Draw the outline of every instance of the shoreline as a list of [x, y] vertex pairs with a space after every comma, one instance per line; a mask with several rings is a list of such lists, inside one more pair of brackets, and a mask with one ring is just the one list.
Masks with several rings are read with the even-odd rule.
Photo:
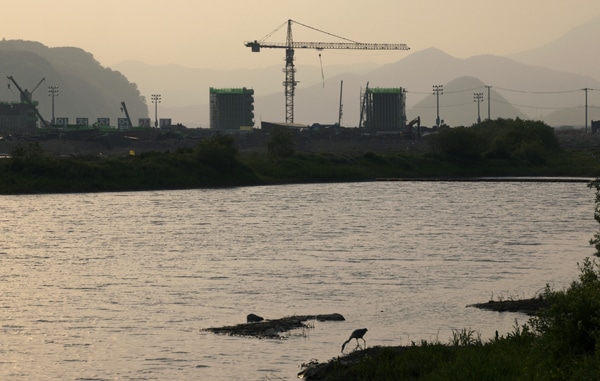
[[506, 177], [444, 177], [410, 178], [375, 178], [374, 181], [409, 182], [490, 182], [537, 182], [578, 183], [580, 182], [587, 183], [595, 179], [591, 177], [553, 177], [543, 176], [537, 177], [533, 176], [519, 177], [514, 177], [508, 176]]

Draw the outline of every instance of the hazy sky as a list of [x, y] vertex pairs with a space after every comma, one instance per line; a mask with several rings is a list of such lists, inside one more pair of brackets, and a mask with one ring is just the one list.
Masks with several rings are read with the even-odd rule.
[[[458, 58], [481, 54], [504, 55], [538, 47], [551, 41], [600, 14], [599, 0], [388, 0], [254, 0], [224, 0], [218, 1], [174, 0], [29, 0], [24, 2], [7, 0], [2, 6], [2, 21], [0, 25], [0, 38], [38, 41], [50, 47], [75, 46], [90, 52], [104, 66], [110, 66], [125, 60], [138, 60], [152, 64], [176, 64], [187, 67], [224, 69], [265, 67], [279, 64], [283, 67], [284, 52], [280, 49], [268, 49], [255, 54], [243, 45], [244, 41], [262, 38], [290, 19], [358, 42], [406, 43], [413, 52], [434, 46]], [[323, 65], [366, 61], [380, 63], [395, 62], [411, 52], [351, 51], [321, 51]], [[332, 41], [331, 37], [313, 32], [300, 26], [294, 26], [294, 41]], [[318, 53], [311, 49], [296, 52], [297, 63], [319, 65]], [[285, 42], [285, 26], [267, 41]]]

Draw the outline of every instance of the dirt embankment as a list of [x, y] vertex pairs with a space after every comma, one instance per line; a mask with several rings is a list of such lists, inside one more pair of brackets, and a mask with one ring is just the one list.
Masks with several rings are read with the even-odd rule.
[[528, 315], [535, 315], [540, 310], [548, 307], [548, 302], [544, 299], [540, 297], [535, 297], [535, 298], [515, 300], [495, 301], [489, 301], [485, 303], [479, 303], [466, 306], [469, 307], [473, 307], [486, 310], [500, 312], [517, 312], [524, 313]]
[[[0, 140], [0, 155], [10, 155], [16, 148], [26, 146], [31, 143], [39, 144], [43, 151], [50, 155], [57, 156], [84, 156], [88, 155], [111, 156], [120, 156], [127, 155], [132, 151], [139, 153], [151, 151], [171, 152], [184, 148], [193, 148], [201, 140], [213, 134], [207, 134], [183, 138], [147, 139], [118, 136], [104, 137], [92, 140], [44, 139], [29, 140], [25, 139], [10, 139]], [[387, 152], [423, 152], [429, 149], [429, 142], [424, 139], [408, 139], [399, 135], [365, 136], [352, 134], [342, 135], [329, 135], [305, 133], [294, 133], [295, 148], [298, 152], [313, 153], [363, 153], [371, 151], [380, 153]], [[267, 152], [268, 134], [259, 131], [234, 136], [237, 148], [242, 152]]]
[[[195, 147], [201, 139], [214, 135], [211, 131], [203, 131], [203, 134], [196, 134], [186, 138], [138, 138], [115, 135], [92, 140], [48, 139], [29, 140], [25, 139], [8, 139], [0, 140], [0, 155], [9, 155], [17, 148], [35, 142], [48, 154], [56, 156], [83, 156], [87, 155], [118, 156], [128, 155], [132, 151], [139, 153], [150, 151], [171, 152], [179, 149]], [[300, 152], [313, 153], [320, 153], [349, 154], [371, 152], [381, 153], [390, 152], [406, 152], [421, 153], [430, 150], [430, 144], [427, 138], [420, 138], [410, 139], [400, 135], [323, 134], [298, 132], [294, 134], [295, 149]], [[562, 148], [568, 150], [591, 150], [600, 149], [600, 133], [596, 134], [586, 133], [579, 130], [566, 130], [555, 132]], [[236, 146], [242, 152], [267, 152], [267, 143], [269, 135], [259, 131], [235, 136]]]

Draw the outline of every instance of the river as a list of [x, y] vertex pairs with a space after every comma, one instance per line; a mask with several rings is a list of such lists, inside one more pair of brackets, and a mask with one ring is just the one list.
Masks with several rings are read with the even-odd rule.
[[[338, 355], [342, 343], [355, 328], [368, 327], [367, 345], [409, 345], [422, 340], [448, 342], [454, 329], [473, 329], [486, 341], [498, 330], [502, 335], [528, 320], [525, 315], [484, 311], [465, 307], [472, 303], [534, 296], [548, 284], [560, 290], [579, 275], [577, 264], [594, 253], [588, 242], [599, 226], [593, 219], [594, 193], [585, 183], [477, 182], [372, 182], [364, 183], [296, 185], [225, 189], [55, 195], [0, 196], [0, 286], [3, 292], [0, 301], [0, 380], [294, 380], [303, 361], [326, 361]], [[339, 312], [347, 319], [343, 322], [309, 322], [315, 327], [292, 332], [280, 340], [223, 336], [206, 332], [205, 328], [242, 323], [249, 312], [273, 319], [296, 314], [322, 314]]]

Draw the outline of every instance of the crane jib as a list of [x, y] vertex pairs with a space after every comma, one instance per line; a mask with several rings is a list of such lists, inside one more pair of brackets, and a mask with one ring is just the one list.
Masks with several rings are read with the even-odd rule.
[[286, 48], [290, 47], [295, 49], [316, 49], [320, 50], [325, 49], [342, 49], [365, 50], [409, 50], [410, 48], [405, 44], [368, 43], [351, 43], [317, 42], [292, 42], [290, 46], [286, 43], [261, 43], [257, 41], [253, 41], [245, 43], [245, 46], [250, 47], [253, 52], [260, 52], [260, 48]]

